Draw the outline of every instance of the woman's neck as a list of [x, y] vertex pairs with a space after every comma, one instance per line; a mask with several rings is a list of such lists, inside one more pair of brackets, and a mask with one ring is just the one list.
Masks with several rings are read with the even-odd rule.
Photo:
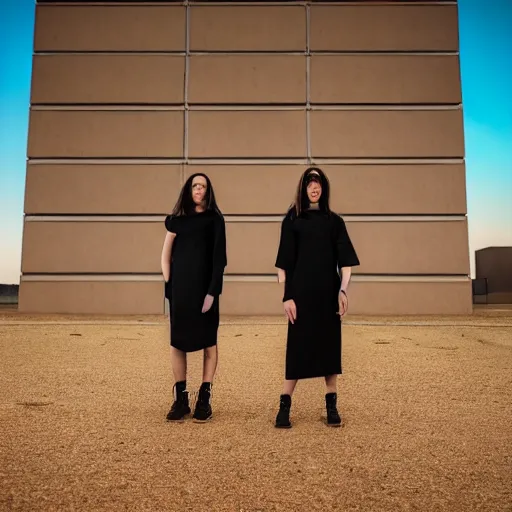
[[312, 210], [319, 210], [319, 203], [310, 203], [309, 205], [309, 209]]

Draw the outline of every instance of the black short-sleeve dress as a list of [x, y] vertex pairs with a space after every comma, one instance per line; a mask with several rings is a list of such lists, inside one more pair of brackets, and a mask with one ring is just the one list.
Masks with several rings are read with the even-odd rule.
[[[208, 211], [182, 216], [166, 216], [165, 226], [168, 231], [176, 234], [172, 247], [170, 280], [165, 284], [165, 295], [169, 301], [171, 334], [170, 345], [185, 352], [192, 352], [216, 345], [219, 322], [219, 296], [222, 292], [224, 268], [227, 264], [225, 226], [224, 218], [218, 212], [207, 210]], [[214, 303], [208, 312], [202, 313], [203, 302], [207, 294], [214, 296]]]
[[286, 272], [285, 288], [283, 301], [293, 299], [297, 309], [297, 318], [294, 324], [288, 323], [285, 378], [291, 380], [318, 377], [342, 373], [341, 354], [341, 323], [339, 313], [338, 297], [340, 286], [339, 268], [359, 265], [359, 261], [343, 220], [340, 216], [334, 213], [325, 213], [319, 210], [307, 210], [296, 218], [290, 211], [282, 221], [280, 243], [275, 267], [282, 269]]

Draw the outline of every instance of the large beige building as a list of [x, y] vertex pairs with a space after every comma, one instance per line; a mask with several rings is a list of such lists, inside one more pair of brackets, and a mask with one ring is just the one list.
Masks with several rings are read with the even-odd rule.
[[170, 212], [185, 177], [200, 169], [210, 176], [227, 223], [228, 257], [221, 311], [226, 314], [281, 314], [282, 288], [276, 281], [274, 266], [281, 218], [291, 202], [299, 176], [310, 162], [323, 167], [332, 182], [332, 207], [344, 217], [362, 264], [355, 270], [350, 295], [350, 312], [367, 314], [466, 313], [471, 311], [462, 106], [458, 38], [457, 3], [400, 1], [392, 2], [147, 2], [38, 2], [36, 14], [20, 298], [20, 310], [38, 312], [109, 313], [164, 313], [163, 283], [160, 273], [160, 254], [165, 232], [163, 217]]

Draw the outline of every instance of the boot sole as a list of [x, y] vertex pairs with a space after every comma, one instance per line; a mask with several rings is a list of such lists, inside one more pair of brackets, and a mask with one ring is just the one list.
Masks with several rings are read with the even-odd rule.
[[182, 423], [190, 416], [191, 412], [187, 412], [181, 419], [170, 419], [166, 418], [166, 421], [172, 423]]
[[340, 428], [344, 426], [343, 423], [344, 422], [338, 423], [328, 423], [327, 420], [324, 420], [325, 425], [332, 428]]
[[184, 423], [186, 420], [188, 415], [180, 419], [166, 419], [167, 422], [172, 423]]
[[191, 420], [195, 423], [201, 424], [209, 422], [212, 418], [212, 416], [211, 416], [205, 420], [202, 420], [194, 418]]
[[287, 426], [278, 426], [274, 425], [275, 428], [278, 429], [291, 429], [292, 427], [291, 425]]

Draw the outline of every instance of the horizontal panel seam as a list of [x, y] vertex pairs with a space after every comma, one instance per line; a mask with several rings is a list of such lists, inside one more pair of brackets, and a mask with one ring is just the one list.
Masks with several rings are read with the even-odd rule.
[[[33, 51], [33, 57], [42, 56], [160, 56], [183, 57], [187, 54], [184, 49], [174, 50], [85, 50], [47, 50]], [[460, 56], [460, 52], [456, 50], [374, 50], [347, 50], [339, 49], [337, 50], [311, 50], [309, 55], [314, 56], [414, 56], [420, 57], [425, 56], [448, 56]], [[306, 49], [302, 50], [289, 51], [275, 50], [234, 50], [193, 50], [188, 53], [191, 57], [198, 56], [300, 56], [306, 57], [307, 53]]]
[[[198, 1], [194, 0], [190, 1], [148, 2], [118, 2], [114, 1], [95, 2], [93, 5], [91, 2], [72, 2], [71, 6], [93, 7], [94, 6], [118, 6], [129, 7], [133, 6], [148, 7], [182, 7], [188, 4], [192, 7], [216, 7], [231, 6], [248, 7], [248, 2], [241, 1], [225, 2], [215, 1]], [[328, 1], [324, 2], [311, 0], [307, 1], [303, 1], [297, 0], [292, 3], [284, 1], [255, 1], [251, 2], [251, 6], [272, 7], [285, 7], [290, 9], [309, 5], [313, 7], [345, 7], [343, 6], [357, 7], [361, 7], [361, 2]], [[374, 6], [396, 6], [407, 7], [411, 5], [416, 6], [457, 5], [456, 0], [433, 0], [413, 1], [409, 4], [404, 5], [404, 1], [394, 0], [379, 0], [372, 2]], [[59, 6], [70, 7], [69, 2], [50, 1], [44, 1], [38, 0], [38, 7]]]
[[[28, 214], [24, 216], [26, 222], [98, 222], [102, 223], [117, 222], [138, 222], [159, 223], [163, 222], [165, 218], [165, 214], [161, 214], [149, 215], [145, 214], [137, 215], [100, 214], [94, 215], [88, 214], [80, 215], [72, 214], [66, 215], [58, 214], [38, 215]], [[376, 214], [368, 215], [339, 213], [349, 222], [366, 222], [370, 223], [377, 222], [463, 222], [467, 220], [466, 214], [451, 214], [435, 215], [427, 214], [423, 215], [419, 214], [412, 215], [408, 214], [397, 214], [393, 215], [385, 214]], [[223, 214], [227, 223], [280, 223], [285, 213], [272, 215], [243, 215]]]
[[293, 111], [304, 112], [308, 110], [322, 112], [349, 111], [412, 111], [416, 112], [427, 111], [460, 111], [462, 107], [462, 102], [434, 103], [321, 103], [310, 102], [309, 107], [306, 102], [302, 103], [270, 103], [226, 104], [218, 103], [214, 104], [184, 103], [169, 103], [156, 104], [130, 103], [116, 104], [111, 103], [99, 104], [92, 104], [69, 103], [65, 104], [31, 103], [30, 112], [54, 112], [58, 111], [75, 112], [139, 112], [148, 113], [165, 111], [174, 112], [183, 112], [187, 109], [193, 112], [280, 112]]
[[[150, 158], [132, 157], [128, 158], [124, 157], [96, 158], [86, 157], [29, 157], [27, 165], [46, 165], [50, 164], [61, 165], [165, 165], [180, 165], [186, 162], [190, 165], [274, 165], [304, 165], [308, 163], [307, 158], [285, 158], [277, 159], [272, 157], [234, 158], [164, 158], [158, 157]], [[412, 165], [441, 165], [464, 164], [464, 158], [434, 157], [378, 157], [370, 158], [366, 157], [350, 158], [322, 158], [316, 157], [313, 162], [328, 165]]]
[[[46, 274], [36, 273], [30, 274], [26, 273], [21, 276], [21, 282], [33, 282], [42, 281], [46, 282], [101, 281], [132, 282], [136, 281], [149, 282], [163, 282], [162, 274]], [[353, 274], [351, 280], [358, 282], [467, 282], [472, 280], [467, 274], [439, 274], [433, 275], [401, 274], [379, 275], [368, 274], [364, 275]], [[252, 274], [228, 274], [224, 276], [224, 282], [267, 282], [282, 286], [282, 283], [277, 283], [277, 278], [275, 274], [256, 275]]]

